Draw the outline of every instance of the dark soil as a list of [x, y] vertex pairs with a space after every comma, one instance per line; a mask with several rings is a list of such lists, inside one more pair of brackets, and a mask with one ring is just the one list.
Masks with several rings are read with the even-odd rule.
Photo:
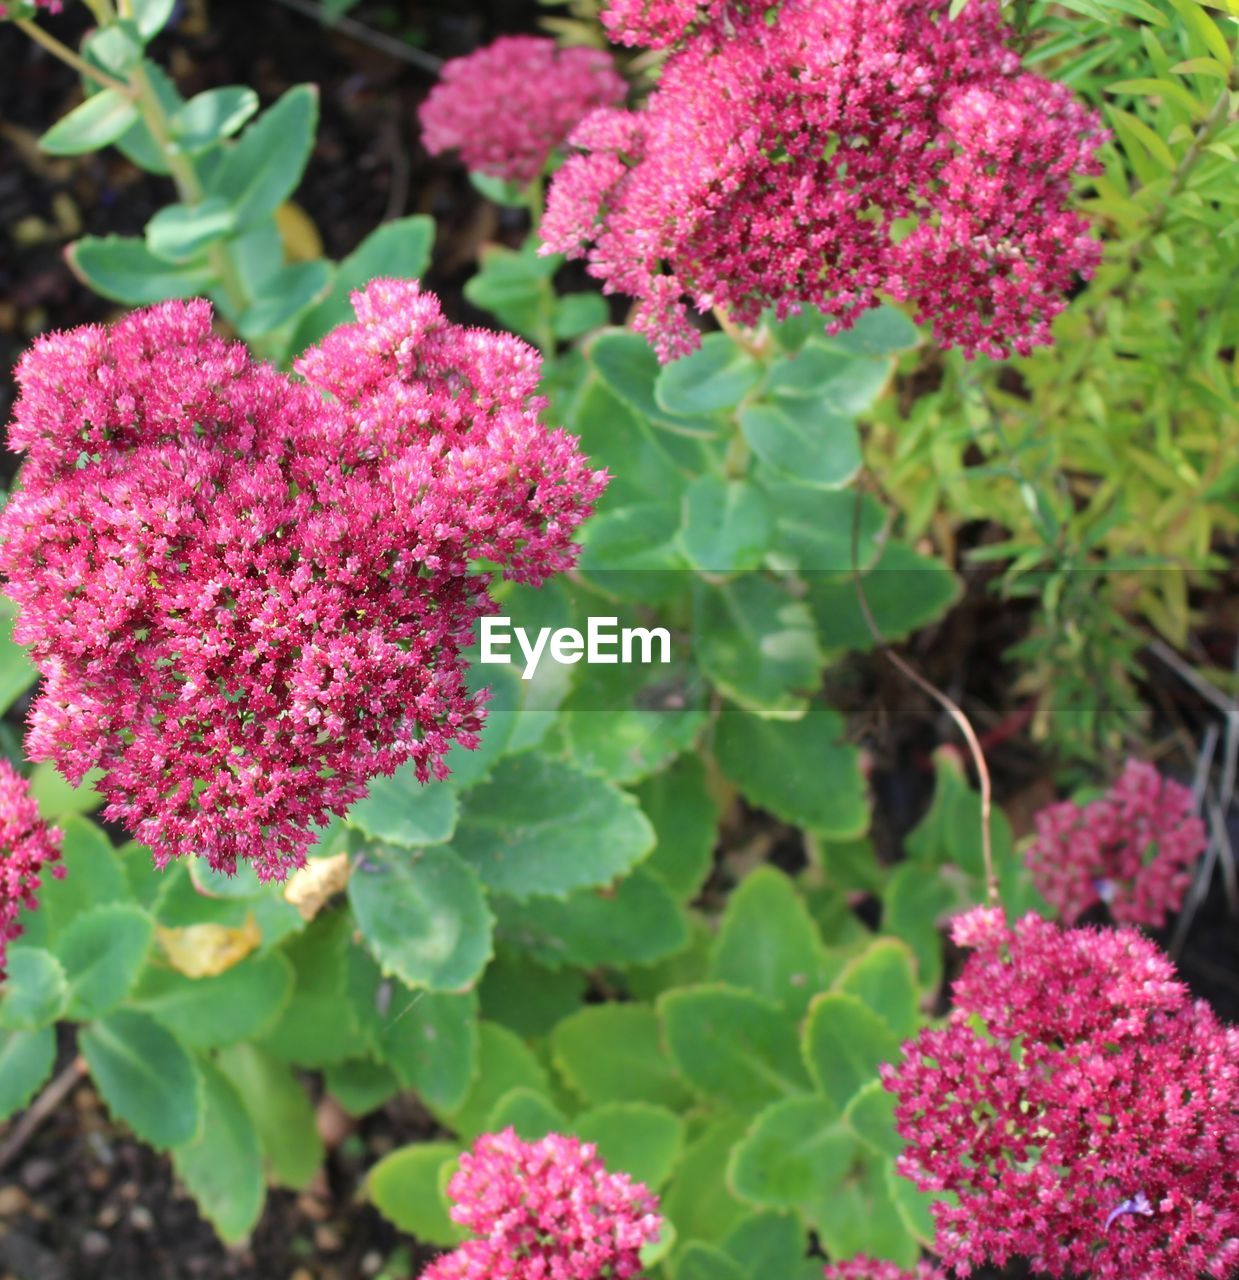
[[[0, 1280], [350, 1280], [415, 1276], [426, 1257], [358, 1197], [364, 1174], [386, 1151], [434, 1132], [425, 1114], [401, 1099], [357, 1126], [328, 1104], [319, 1108], [330, 1155], [320, 1180], [309, 1193], [275, 1192], [249, 1246], [226, 1250], [178, 1187], [169, 1163], [114, 1126], [88, 1083], [80, 1083], [0, 1173]], [[322, 88], [322, 124], [307, 176], [297, 195], [332, 258], [345, 255], [381, 220], [415, 212], [432, 212], [439, 222], [434, 265], [428, 278], [454, 319], [480, 321], [459, 294], [481, 242], [521, 234], [520, 214], [502, 213], [476, 196], [457, 164], [429, 159], [418, 144], [413, 112], [432, 81], [425, 72], [316, 24], [273, 0], [181, 3], [176, 24], [154, 49], [187, 94], [224, 83], [250, 83], [267, 103], [291, 84], [312, 80]], [[71, 161], [43, 158], [33, 146], [37, 135], [77, 99], [76, 76], [0, 23], [0, 370], [8, 370], [35, 333], [108, 318], [116, 309], [78, 284], [61, 260], [62, 247], [82, 232], [134, 234], [170, 198], [166, 181], [139, 173], [112, 152]], [[1013, 673], [1000, 656], [1027, 629], [1028, 615], [998, 602], [981, 575], [967, 576], [965, 598], [946, 620], [902, 647], [912, 663], [964, 704], [984, 734], [998, 795], [1019, 834], [1029, 829], [1031, 813], [1053, 796], [1050, 764], [1028, 738], [1026, 705], [1010, 693]], [[932, 791], [931, 750], [955, 736], [943, 713], [879, 655], [857, 660], [832, 673], [831, 697], [848, 713], [852, 735], [872, 756], [876, 846], [884, 859], [896, 858], [902, 837], [924, 812]], [[539, 12], [536, 0], [471, 0], [465, 5], [372, 1], [352, 13], [371, 27], [412, 38], [429, 53], [452, 57], [504, 31], [531, 30]], [[1179, 963], [1185, 978], [1227, 1018], [1239, 1021], [1239, 932], [1217, 885], [1196, 917]], [[1160, 763], [1190, 777], [1193, 748], [1214, 712], [1160, 669], [1147, 690], [1169, 752]], [[754, 813], [740, 813], [724, 829], [728, 846], [709, 892], [724, 888], [754, 847], [792, 871], [802, 858], [798, 834]], [[1214, 660], [1228, 665], [1236, 639], [1220, 592], [1201, 603]], [[70, 44], [86, 25], [73, 6], [63, 17], [44, 21]], [[9, 417], [14, 386], [0, 375], [0, 421]], [[75, 1048], [66, 1032], [60, 1068], [72, 1066]]]

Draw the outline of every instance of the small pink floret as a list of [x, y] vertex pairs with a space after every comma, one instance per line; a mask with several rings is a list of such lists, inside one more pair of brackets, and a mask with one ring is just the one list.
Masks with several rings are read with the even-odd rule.
[[658, 1238], [661, 1226], [656, 1197], [625, 1174], [609, 1173], [597, 1157], [594, 1145], [554, 1133], [534, 1142], [523, 1141], [512, 1128], [482, 1136], [464, 1156], [448, 1187], [453, 1219], [476, 1235], [438, 1260], [422, 1274], [422, 1280], [626, 1280], [640, 1272], [639, 1249]]
[[1047, 807], [1035, 815], [1036, 834], [1025, 855], [1037, 887], [1066, 923], [1071, 924], [1103, 900], [1115, 922], [1159, 928], [1180, 908], [1191, 881], [1191, 868], [1207, 845], [1207, 833], [1203, 821], [1194, 814], [1191, 790], [1161, 775], [1153, 765], [1131, 759], [1106, 795], [1083, 806], [1067, 800]]
[[596, 108], [622, 104], [627, 86], [604, 51], [582, 47], [560, 48], [553, 39], [529, 36], [505, 36], [469, 55], [449, 61], [419, 111], [424, 146], [433, 154], [457, 149], [470, 170], [525, 186], [540, 175], [554, 149], [560, 147], [580, 120]]
[[1239, 1028], [1223, 1026], [1204, 1002], [1192, 1000], [1165, 954], [1135, 929], [1066, 929], [1031, 914], [1009, 928], [991, 911], [973, 911], [956, 931], [956, 939], [975, 948], [954, 987], [949, 1022], [904, 1044], [902, 1063], [881, 1068], [885, 1085], [896, 1097], [896, 1126], [906, 1145], [897, 1168], [923, 1190], [950, 1194], [935, 1204], [936, 1249], [944, 1265], [963, 1277], [980, 1266], [1002, 1267], [1013, 1257], [1026, 1258], [1034, 1273], [1099, 1280], [1196, 1280], [1204, 1274], [1225, 1280], [1239, 1263]]

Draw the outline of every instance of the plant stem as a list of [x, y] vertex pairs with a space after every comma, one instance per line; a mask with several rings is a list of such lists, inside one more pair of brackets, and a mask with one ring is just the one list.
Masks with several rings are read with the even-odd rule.
[[851, 565], [854, 584], [864, 621], [875, 643], [897, 669], [943, 708], [955, 723], [964, 737], [977, 771], [980, 794], [982, 849], [985, 878], [986, 905], [992, 907], [1000, 906], [999, 887], [994, 865], [992, 843], [992, 783], [982, 747], [970, 720], [957, 703], [920, 674], [888, 645], [879, 628], [867, 600], [859, 567], [859, 545], [862, 492], [858, 486], [853, 511]]
[[[128, 82], [114, 78], [92, 66], [71, 49], [36, 25], [26, 20], [17, 20], [16, 25], [30, 37], [80, 74], [133, 100], [147, 128], [166, 162], [182, 202], [191, 205], [201, 203], [205, 192], [192, 163], [172, 141], [169, 118], [145, 68], [141, 61], [131, 69]], [[249, 305], [249, 297], [227, 247], [217, 242], [207, 250], [207, 256], [230, 308], [239, 314]], [[86, 0], [101, 26], [116, 22], [119, 16], [109, 0]], [[120, 17], [132, 17], [132, 0], [119, 0]]]
[[24, 19], [14, 19], [14, 25], [30, 38], [57, 58], [71, 67], [84, 77], [127, 98], [135, 98], [135, 92], [130, 85], [93, 66], [71, 49], [34, 22]]
[[[169, 118], [145, 68], [140, 62], [131, 71], [131, 80], [136, 96], [135, 101], [147, 128], [166, 161], [182, 202], [194, 206], [203, 200], [205, 192], [191, 161], [179, 149], [171, 139]], [[249, 298], [231, 256], [224, 244], [216, 242], [207, 249], [207, 257], [231, 309], [240, 314], [248, 306]]]
[[714, 306], [712, 313], [723, 332], [738, 346], [749, 355], [759, 360], [765, 358], [766, 350], [765, 342], [750, 335], [733, 321], [722, 306]]

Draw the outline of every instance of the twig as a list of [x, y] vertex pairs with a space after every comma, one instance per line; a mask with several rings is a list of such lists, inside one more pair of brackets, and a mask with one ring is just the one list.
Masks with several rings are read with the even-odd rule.
[[321, 6], [309, 0], [276, 0], [290, 9], [323, 24], [327, 27], [385, 54], [437, 75], [443, 64], [443, 59], [409, 45], [403, 41], [374, 30], [345, 14], [330, 20], [323, 14]]
[[1203, 811], [1209, 776], [1221, 731], [1215, 723], [1211, 723], [1207, 726], [1198, 755], [1191, 788], [1193, 810]]
[[20, 1118], [0, 1148], [0, 1169], [5, 1168], [20, 1152], [39, 1127], [60, 1105], [86, 1074], [87, 1064], [81, 1056], [75, 1056], [72, 1062], [52, 1080]]
[[1209, 807], [1209, 817], [1214, 830], [1214, 837], [1218, 844], [1223, 883], [1231, 916], [1239, 915], [1239, 877], [1237, 877], [1235, 853], [1229, 834], [1226, 821], [1226, 811], [1218, 801], [1211, 799]]
[[917, 672], [888, 645], [878, 627], [867, 600], [859, 567], [859, 544], [862, 491], [857, 487], [853, 514], [851, 548], [851, 569], [859, 604], [867, 627], [876, 645], [896, 668], [944, 709], [960, 730], [967, 744], [977, 772], [980, 792], [982, 835], [982, 850], [985, 873], [987, 905], [993, 907], [999, 905], [999, 888], [994, 866], [992, 844], [992, 784], [984, 753], [971, 723], [959, 705]]
[[1168, 950], [1171, 958], [1178, 959], [1195, 916], [1207, 893], [1219, 852], [1220, 842], [1217, 838], [1217, 830], [1213, 829], [1198, 872], [1176, 924]]
[[1197, 673], [1191, 666], [1184, 662], [1172, 648], [1159, 638], [1154, 638], [1147, 647], [1150, 652], [1168, 666], [1198, 693], [1226, 716], [1230, 716], [1232, 712], [1232, 700]]
[[13, 19], [14, 25], [55, 57], [77, 71], [82, 76], [128, 99], [134, 98], [135, 94], [130, 85], [93, 66], [66, 45], [46, 31], [36, 23], [26, 19]]

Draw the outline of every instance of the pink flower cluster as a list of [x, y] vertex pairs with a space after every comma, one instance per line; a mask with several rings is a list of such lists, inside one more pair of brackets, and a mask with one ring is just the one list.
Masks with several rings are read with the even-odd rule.
[[654, 91], [641, 111], [600, 110], [587, 117], [569, 139], [579, 150], [554, 177], [542, 230], [546, 251], [587, 257], [591, 274], [638, 301], [634, 323], [665, 361], [694, 349], [700, 340], [688, 313], [722, 306], [737, 323], [754, 324], [768, 307], [784, 318], [810, 303], [828, 314], [832, 333], [849, 326], [883, 294], [913, 306], [943, 344], [1000, 358], [1050, 342], [1049, 328], [1076, 276], [1090, 276], [1100, 256], [1084, 219], [1066, 208], [1074, 175], [1100, 171], [1092, 155], [1104, 136], [1097, 115], [1074, 100], [1069, 89], [1022, 69], [995, 0], [974, 0], [952, 21], [945, 0], [785, 0], [772, 22], [764, 4], [709, 8], [667, 0], [622, 0], [609, 19], [620, 34], [674, 41], [697, 19], [685, 43], [670, 55]]
[[524, 185], [540, 176], [553, 150], [562, 145], [575, 126], [595, 108], [616, 106], [626, 98], [626, 84], [605, 52], [582, 47], [560, 48], [549, 38], [511, 35], [445, 65], [439, 81], [419, 109], [424, 145], [432, 155], [457, 148], [469, 170]]
[[691, 28], [714, 19], [721, 19], [725, 11], [730, 9], [732, 18], [741, 14], [762, 14], [779, 4], [781, 0], [758, 0], [754, 3], [745, 3], [740, 0], [621, 0], [611, 0], [601, 16], [602, 23], [613, 41], [627, 45], [642, 45], [651, 48], [663, 48], [675, 45], [685, 39]]
[[905, 1271], [893, 1262], [871, 1258], [865, 1255], [859, 1255], [851, 1259], [827, 1265], [823, 1272], [824, 1280], [947, 1280], [946, 1272], [924, 1260], [918, 1262], [915, 1271]]
[[578, 452], [574, 438], [540, 424], [539, 355], [519, 339], [447, 323], [435, 297], [407, 281], [376, 280], [352, 298], [359, 322], [338, 328], [296, 363], [305, 383], [252, 361], [243, 346], [214, 336], [207, 302], [167, 303], [131, 314], [110, 329], [90, 326], [39, 340], [18, 365], [21, 391], [9, 443], [28, 452], [21, 485], [0, 518], [0, 563], [21, 613], [13, 635], [29, 646], [46, 682], [33, 709], [27, 746], [32, 759], [52, 759], [72, 782], [99, 767], [107, 819], [125, 824], [162, 865], [171, 857], [196, 853], [226, 872], [247, 858], [264, 878], [277, 879], [302, 862], [319, 826], [364, 795], [367, 781], [412, 760], [421, 778], [447, 773], [441, 758], [453, 741], [476, 746], [483, 706], [466, 688], [464, 659], [474, 619], [490, 609], [486, 577], [468, 572], [473, 558], [498, 562], [509, 577], [535, 584], [573, 562], [572, 533], [606, 483]]
[[1193, 813], [1191, 790], [1160, 775], [1153, 765], [1131, 759], [1116, 782], [1103, 797], [1083, 806], [1067, 801], [1049, 806], [1035, 816], [1036, 834], [1025, 856], [1038, 889], [1069, 925], [1099, 902], [1105, 902], [1115, 922], [1159, 928], [1180, 907], [1191, 880], [1190, 869], [1207, 845], [1206, 825]]
[[1205, 1003], [1192, 1001], [1166, 956], [1134, 929], [1065, 929], [1031, 914], [1010, 928], [999, 910], [979, 909], [956, 921], [955, 940], [974, 949], [953, 989], [953, 1010], [945, 1028], [926, 1030], [905, 1046], [902, 1064], [882, 1068], [886, 1087], [897, 1096], [896, 1125], [906, 1144], [898, 1169], [924, 1190], [952, 1193], [936, 1203], [937, 1248], [945, 1265], [964, 1275], [983, 1263], [1001, 1267], [1013, 1256], [1025, 1256], [1034, 1271], [1102, 1280], [1191, 1280], [1204, 1274], [1225, 1278], [1239, 1261], [1239, 1028], [1222, 1026]]
[[[62, 0], [28, 0], [36, 8], [42, 8], [53, 14], [59, 13], [63, 7]], [[10, 16], [9, 7], [0, 2], [0, 21]], [[20, 17], [22, 5], [17, 5], [18, 14]]]
[[640, 1271], [639, 1249], [657, 1238], [661, 1227], [656, 1198], [641, 1184], [632, 1182], [627, 1175], [606, 1172], [592, 1145], [556, 1133], [528, 1143], [510, 1129], [480, 1137], [449, 1183], [448, 1194], [454, 1202], [451, 1217], [477, 1235], [441, 1258], [423, 1273], [422, 1280], [624, 1280]]
[[43, 867], [50, 867], [53, 875], [61, 879], [65, 868], [56, 864], [60, 858], [61, 832], [46, 825], [39, 816], [38, 809], [28, 784], [7, 760], [0, 758], [0, 982], [5, 978], [7, 944], [23, 932], [17, 918], [22, 909], [35, 910]]

